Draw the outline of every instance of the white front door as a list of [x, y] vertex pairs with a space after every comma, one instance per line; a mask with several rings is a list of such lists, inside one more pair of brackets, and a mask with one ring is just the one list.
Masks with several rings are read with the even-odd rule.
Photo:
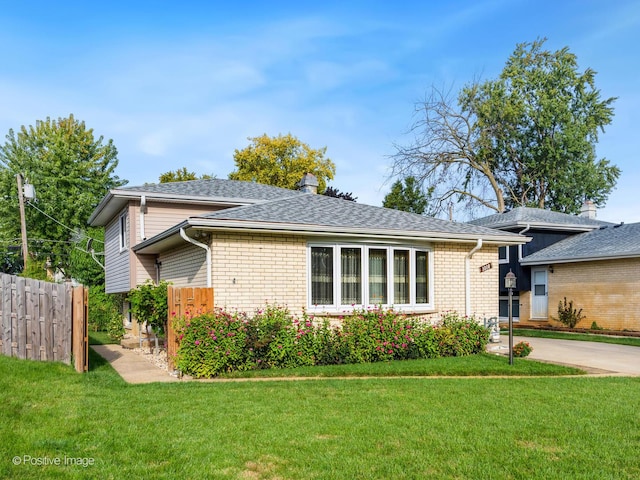
[[532, 269], [532, 297], [531, 314], [532, 318], [546, 319], [548, 315], [547, 278], [547, 272], [546, 268], [542, 268], [538, 269]]

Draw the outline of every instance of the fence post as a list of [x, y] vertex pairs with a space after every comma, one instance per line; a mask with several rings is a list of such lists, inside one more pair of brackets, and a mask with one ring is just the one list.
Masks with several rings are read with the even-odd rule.
[[82, 373], [88, 370], [88, 328], [87, 324], [88, 320], [88, 289], [82, 285], [73, 289], [72, 301], [73, 305], [72, 312], [72, 351], [74, 359], [74, 366], [77, 371]]

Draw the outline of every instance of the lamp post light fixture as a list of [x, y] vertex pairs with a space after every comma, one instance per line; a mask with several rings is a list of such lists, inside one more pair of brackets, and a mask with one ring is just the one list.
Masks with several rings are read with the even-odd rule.
[[516, 277], [514, 273], [510, 270], [505, 277], [505, 287], [508, 291], [508, 310], [509, 332], [509, 364], [513, 366], [513, 322], [512, 307], [513, 289], [516, 288]]

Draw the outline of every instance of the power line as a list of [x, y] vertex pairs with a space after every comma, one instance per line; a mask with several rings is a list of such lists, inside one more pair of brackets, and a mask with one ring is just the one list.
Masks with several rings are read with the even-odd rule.
[[31, 206], [36, 210], [63, 227], [74, 233], [83, 235], [89, 239], [102, 243], [104, 243], [104, 241], [90, 237], [83, 232], [65, 225], [56, 219], [37, 207], [31, 202], [27, 201], [27, 205]]

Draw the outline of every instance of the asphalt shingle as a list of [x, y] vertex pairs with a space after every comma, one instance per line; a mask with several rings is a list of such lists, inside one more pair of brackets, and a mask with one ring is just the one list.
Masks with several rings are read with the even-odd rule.
[[200, 216], [200, 218], [254, 222], [281, 223], [342, 228], [347, 229], [388, 230], [414, 232], [452, 233], [470, 235], [497, 235], [508, 236], [512, 234], [466, 223], [458, 223], [396, 210], [373, 206], [320, 195], [306, 194], [300, 196], [287, 198], [264, 203], [227, 209]]
[[271, 200], [299, 195], [304, 195], [303, 192], [251, 182], [222, 179], [211, 179], [209, 180], [198, 180], [144, 185], [118, 188], [118, 190], [138, 192], [152, 194], [165, 194], [189, 197], [203, 197], [237, 199]]
[[601, 258], [640, 257], [640, 223], [625, 224], [604, 226], [598, 229], [572, 236], [525, 257], [521, 263], [525, 265], [532, 264], [559, 263], [563, 261], [593, 260]]
[[556, 212], [537, 208], [525, 207], [518, 207], [504, 213], [491, 215], [470, 221], [471, 224], [500, 229], [521, 226], [528, 224], [539, 226], [556, 226], [560, 225], [569, 227], [586, 228], [598, 228], [604, 225], [612, 225], [611, 223], [585, 217]]

